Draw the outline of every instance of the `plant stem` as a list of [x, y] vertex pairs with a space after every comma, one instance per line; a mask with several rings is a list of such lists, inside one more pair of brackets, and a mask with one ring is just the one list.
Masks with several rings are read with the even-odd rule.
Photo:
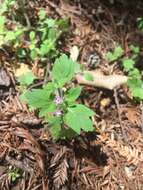
[[48, 81], [49, 74], [50, 68], [49, 69], [50, 65], [50, 62], [48, 60], [46, 67], [44, 80], [44, 84], [46, 84]]

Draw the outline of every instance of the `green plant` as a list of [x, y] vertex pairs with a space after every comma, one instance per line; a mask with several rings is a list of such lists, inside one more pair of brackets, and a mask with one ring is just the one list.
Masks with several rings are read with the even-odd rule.
[[36, 78], [36, 76], [31, 72], [33, 71], [30, 71], [23, 74], [24, 75], [19, 76], [18, 81], [20, 82], [20, 86], [24, 89], [29, 86], [29, 85], [33, 83], [33, 82]]
[[[8, 46], [12, 46], [13, 48], [14, 44], [16, 46], [20, 40], [20, 38], [24, 31], [24, 29], [20, 23], [13, 22], [9, 19], [7, 18], [9, 13], [12, 11], [12, 7], [16, 4], [16, 1], [14, 0], [4, 0], [2, 4], [1, 2], [0, 13], [0, 47], [1, 49], [4, 45]], [[7, 26], [11, 24], [14, 27], [10, 28]]]
[[77, 134], [77, 135], [81, 133], [81, 130], [88, 132], [94, 130], [92, 122], [93, 121], [89, 118], [94, 115], [94, 112], [87, 107], [83, 105], [76, 102], [77, 99], [80, 95], [82, 88], [79, 86], [69, 88], [68, 85], [74, 77], [77, 71], [78, 65], [77, 63], [73, 61], [64, 54], [55, 60], [51, 74], [52, 81], [44, 85], [42, 89], [33, 89], [30, 91], [25, 91], [21, 97], [23, 101], [27, 102], [30, 108], [39, 110], [39, 117], [43, 117], [48, 124], [50, 130], [54, 138], [59, 139], [57, 138], [62, 138], [71, 137]]
[[139, 17], [138, 19], [137, 17], [137, 25], [140, 30], [143, 30], [143, 17]]
[[106, 56], [106, 57], [109, 62], [116, 61], [116, 60], [121, 61], [125, 72], [127, 73], [129, 78], [127, 83], [131, 92], [133, 97], [137, 100], [142, 101], [143, 99], [143, 86], [142, 73], [136, 67], [136, 62], [139, 56], [140, 50], [141, 49], [137, 46], [131, 45], [129, 46], [130, 52], [130, 56], [128, 57], [123, 57], [124, 51], [120, 46], [117, 46], [113, 52], [108, 52]]
[[18, 40], [23, 32], [23, 29], [21, 25], [17, 23], [17, 25], [12, 29], [14, 30], [10, 29], [7, 28], [7, 24], [10, 23], [9, 18], [8, 20], [7, 15], [8, 11], [10, 11], [14, 5], [15, 4], [15, 0], [5, 0], [2, 4], [0, 8], [0, 47], [2, 47], [4, 45], [12, 45], [11, 43], [15, 42], [15, 44], [18, 43]]
[[136, 47], [132, 45], [133, 46], [130, 46], [131, 51], [132, 49], [132, 56], [129, 58], [124, 58], [122, 61], [124, 69], [128, 74], [129, 78], [127, 83], [131, 91], [133, 97], [137, 99], [136, 100], [142, 101], [143, 99], [143, 85], [142, 74], [136, 66], [135, 64], [140, 52], [139, 47]]
[[13, 183], [14, 182], [21, 176], [19, 169], [10, 167], [9, 172], [8, 170], [8, 175]]
[[39, 59], [37, 60], [43, 61], [49, 58], [55, 57], [58, 53], [57, 48], [57, 41], [62, 34], [63, 32], [67, 31], [68, 25], [68, 20], [66, 19], [62, 19], [56, 20], [51, 18], [47, 18], [46, 13], [43, 9], [40, 10], [38, 16], [37, 22], [33, 26], [29, 27], [30, 26], [25, 26], [24, 24], [14, 20], [9, 16], [8, 15], [13, 12], [12, 8], [17, 2], [13, 0], [4, 0], [1, 7], [0, 8], [0, 47], [5, 49], [5, 45], [10, 47], [13, 53], [14, 51], [16, 55], [19, 59], [24, 58], [29, 58], [33, 61]]
[[121, 46], [116, 46], [114, 50], [115, 51], [109, 51], [106, 55], [106, 59], [110, 62], [116, 61], [118, 59], [122, 56], [124, 52]]
[[33, 59], [41, 58], [42, 59], [49, 57], [56, 57], [54, 56], [58, 54], [56, 46], [57, 45], [57, 41], [61, 35], [61, 34], [67, 30], [68, 26], [68, 20], [66, 19], [61, 19], [57, 20], [49, 18], [46, 17], [46, 14], [44, 10], [41, 10], [39, 13], [39, 20], [36, 27], [35, 26], [35, 30], [30, 31], [29, 36], [29, 49], [30, 57]]
[[5, 13], [15, 4], [15, 0], [4, 0], [1, 4], [0, 11], [0, 15], [4, 14]]

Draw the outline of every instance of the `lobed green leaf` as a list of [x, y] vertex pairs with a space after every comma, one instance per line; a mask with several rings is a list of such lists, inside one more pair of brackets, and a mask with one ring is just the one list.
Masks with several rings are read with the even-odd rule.
[[33, 82], [36, 78], [36, 76], [32, 73], [34, 72], [30, 71], [22, 75], [18, 78], [18, 80], [20, 83], [20, 85], [24, 86], [28, 86], [33, 83]]
[[74, 101], [79, 97], [81, 93], [82, 87], [78, 86], [79, 87], [72, 88], [69, 90], [68, 91], [65, 95], [65, 100], [69, 102], [73, 102]]
[[73, 78], [75, 71], [75, 62], [73, 62], [70, 58], [69, 59], [67, 55], [64, 54], [62, 55], [57, 59], [56, 60], [53, 67], [52, 72], [52, 76], [54, 80], [58, 85], [60, 87], [62, 87], [63, 86]]
[[78, 104], [74, 107], [69, 108], [67, 114], [65, 116], [65, 123], [77, 133], [80, 134], [81, 130], [86, 131], [86, 132], [93, 131], [94, 127], [93, 129], [93, 124], [90, 118], [92, 116], [95, 114], [94, 112], [85, 106], [80, 104]]

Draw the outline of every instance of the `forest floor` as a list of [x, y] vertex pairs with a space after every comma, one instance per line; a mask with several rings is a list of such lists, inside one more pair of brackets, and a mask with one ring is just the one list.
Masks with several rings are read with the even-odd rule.
[[[127, 85], [123, 85], [113, 90], [109, 90], [85, 85], [82, 100], [85, 104], [95, 111], [96, 115], [94, 121], [96, 132], [82, 135], [71, 140], [62, 140], [54, 141], [34, 112], [28, 110], [28, 107], [19, 100], [19, 91], [16, 85], [14, 72], [12, 72], [10, 59], [5, 54], [2, 50], [0, 53], [1, 59], [4, 63], [4, 67], [0, 68], [0, 80], [11, 80], [10, 84], [7, 88], [4, 83], [0, 88], [0, 185], [0, 190], [99, 190], [143, 190], [143, 169], [142, 165], [143, 161], [143, 111], [142, 104], [134, 100], [131, 96]], [[127, 52], [129, 44], [133, 44], [140, 47], [141, 51], [140, 61], [143, 65], [143, 33], [137, 27], [137, 18], [142, 17], [143, 9], [143, 1], [128, 1], [121, 3], [117, 1], [113, 5], [108, 1], [90, 0], [72, 1], [60, 0], [41, 0], [34, 3], [34, 9], [41, 7], [45, 8], [49, 17], [56, 18], [62, 18], [66, 17], [70, 19], [70, 27], [62, 44], [61, 52], [69, 54], [71, 48], [74, 46], [78, 47], [79, 51], [78, 63], [82, 63], [87, 61], [89, 57], [99, 55], [100, 62], [97, 68], [106, 74], [123, 74], [123, 69], [118, 61], [110, 64], [104, 59], [105, 54], [110, 50], [115, 48], [116, 44], [120, 44]], [[12, 170], [18, 175], [14, 181], [10, 176], [10, 173]], [[139, 68], [143, 69], [143, 66]]]

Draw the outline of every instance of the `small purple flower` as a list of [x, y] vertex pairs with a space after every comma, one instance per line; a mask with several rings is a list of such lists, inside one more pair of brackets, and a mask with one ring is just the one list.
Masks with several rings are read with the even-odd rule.
[[60, 117], [62, 115], [62, 111], [61, 110], [57, 110], [54, 114], [55, 116]]
[[63, 103], [63, 99], [58, 95], [56, 95], [54, 101], [56, 105], [58, 105]]

